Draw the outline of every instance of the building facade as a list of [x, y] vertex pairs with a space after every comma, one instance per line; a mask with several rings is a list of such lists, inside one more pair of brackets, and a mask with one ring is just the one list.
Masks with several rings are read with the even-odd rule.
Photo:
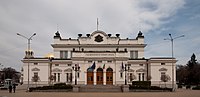
[[[119, 33], [113, 36], [102, 31], [97, 30], [90, 34], [86, 34], [86, 36], [82, 36], [82, 34], [78, 34], [78, 39], [63, 39], [58, 31], [56, 32], [54, 37], [54, 41], [51, 45], [54, 53], [53, 57], [47, 57], [41, 58], [33, 56], [33, 52], [26, 52], [26, 57], [22, 60], [23, 64], [23, 80], [24, 84], [28, 84], [28, 62], [29, 64], [29, 80], [30, 84], [34, 84], [34, 76], [38, 76], [37, 84], [42, 84], [44, 85], [56, 83], [62, 83], [84, 85], [117, 85], [132, 84], [132, 81], [151, 81], [151, 86], [162, 86], [166, 83], [167, 87], [172, 87], [176, 82], [176, 73], [175, 64], [177, 60], [174, 58], [161, 57], [153, 58], [146, 59], [144, 55], [144, 48], [147, 46], [144, 42], [144, 36], [140, 30], [136, 38], [132, 39], [121, 39]], [[165, 83], [161, 77], [165, 74], [168, 79]]]

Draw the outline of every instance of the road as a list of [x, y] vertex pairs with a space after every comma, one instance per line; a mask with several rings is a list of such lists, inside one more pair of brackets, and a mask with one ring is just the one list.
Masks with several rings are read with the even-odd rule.
[[120, 93], [87, 93], [89, 92], [85, 93], [82, 93], [78, 92], [80, 93], [68, 92], [25, 92], [24, 90], [16, 91], [16, 93], [8, 93], [8, 91], [3, 90], [5, 91], [0, 90], [0, 97], [200, 97], [200, 90], [188, 90], [180, 89], [182, 90], [178, 90], [175, 92], [136, 92]]

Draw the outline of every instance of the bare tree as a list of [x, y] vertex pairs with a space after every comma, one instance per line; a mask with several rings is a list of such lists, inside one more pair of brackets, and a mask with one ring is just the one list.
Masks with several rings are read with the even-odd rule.
[[35, 82], [37, 88], [37, 83], [39, 80], [40, 79], [38, 75], [34, 75], [32, 78], [32, 81]]
[[161, 81], [165, 82], [165, 89], [166, 87], [166, 81], [167, 83], [170, 79], [171, 80], [170, 76], [165, 74], [166, 75], [161, 75]]
[[55, 81], [55, 79], [54, 75], [50, 75], [49, 78], [50, 82], [50, 86], [52, 83], [54, 79]]
[[147, 81], [150, 81], [152, 79], [151, 75], [148, 75], [147, 77]]

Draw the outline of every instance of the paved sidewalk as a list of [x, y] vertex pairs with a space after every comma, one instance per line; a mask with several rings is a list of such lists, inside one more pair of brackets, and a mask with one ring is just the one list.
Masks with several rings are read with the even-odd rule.
[[136, 92], [120, 93], [122, 92], [116, 93], [88, 93], [90, 92], [83, 93], [63, 92], [25, 92], [24, 90], [16, 91], [16, 93], [8, 93], [8, 91], [3, 90], [5, 91], [0, 90], [0, 97], [200, 97], [200, 90], [178, 90], [175, 92]]

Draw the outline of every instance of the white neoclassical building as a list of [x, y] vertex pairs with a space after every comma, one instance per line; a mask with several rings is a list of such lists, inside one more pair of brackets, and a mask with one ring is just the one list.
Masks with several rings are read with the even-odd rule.
[[33, 56], [33, 52], [29, 53], [32, 55], [28, 56], [28, 52], [26, 52], [26, 57], [22, 60], [23, 64], [23, 83], [26, 84], [28, 83], [28, 62], [29, 64], [29, 79], [30, 84], [35, 84], [32, 80], [34, 75], [39, 76], [38, 84], [43, 84], [60, 83], [75, 84], [76, 81], [80, 85], [121, 85], [125, 84], [125, 79], [128, 85], [135, 81], [145, 81], [150, 80], [152, 86], [160, 86], [165, 83], [161, 80], [161, 75], [166, 75], [170, 78], [166, 83], [168, 87], [173, 87], [172, 83], [176, 84], [176, 73], [175, 64], [177, 60], [175, 58], [167, 57], [159, 57], [146, 59], [144, 55], [144, 48], [147, 46], [144, 42], [144, 36], [140, 30], [136, 38], [130, 39], [121, 39], [119, 34], [114, 35], [108, 34], [102, 31], [97, 30], [90, 34], [86, 34], [86, 36], [82, 36], [82, 34], [78, 34], [78, 39], [63, 39], [61, 36], [59, 31], [55, 32], [54, 41], [51, 45], [53, 47], [54, 57], [52, 58], [44, 57], [42, 58]]

